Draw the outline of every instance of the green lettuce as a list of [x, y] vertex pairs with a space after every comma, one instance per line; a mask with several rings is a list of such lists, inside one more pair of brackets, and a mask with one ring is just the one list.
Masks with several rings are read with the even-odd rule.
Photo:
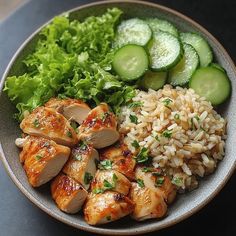
[[53, 22], [44, 28], [40, 34], [41, 37], [36, 46], [35, 51], [24, 60], [27, 70], [25, 74], [18, 76], [12, 76], [7, 78], [4, 89], [7, 93], [11, 101], [15, 104], [18, 111], [16, 116], [20, 121], [23, 117], [24, 112], [31, 111], [38, 106], [42, 105], [52, 97], [57, 96], [64, 98], [68, 97], [81, 99], [93, 106], [97, 105], [101, 102], [107, 102], [115, 112], [119, 112], [120, 106], [130, 101], [135, 94], [133, 87], [121, 81], [112, 71], [111, 65], [114, 53], [112, 43], [115, 37], [115, 30], [122, 14], [121, 10], [115, 8], [107, 10], [102, 16], [93, 16], [88, 18], [83, 22], [76, 20], [70, 21], [67, 16], [59, 16], [54, 18]]

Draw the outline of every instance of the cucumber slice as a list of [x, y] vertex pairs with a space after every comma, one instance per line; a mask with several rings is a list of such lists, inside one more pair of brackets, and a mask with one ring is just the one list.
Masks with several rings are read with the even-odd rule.
[[188, 83], [191, 77], [197, 68], [199, 64], [199, 57], [196, 51], [191, 45], [187, 44], [183, 44], [184, 54], [183, 58], [181, 60], [175, 67], [170, 70], [168, 78], [168, 82], [174, 86], [178, 86], [176, 85], [182, 86]]
[[170, 34], [165, 32], [160, 31], [153, 34], [153, 39], [149, 42], [148, 46], [148, 50], [150, 59], [151, 69], [155, 71], [164, 71], [170, 68], [175, 66], [180, 60], [181, 59], [183, 54], [182, 45], [178, 38]]
[[114, 56], [114, 58], [112, 64], [113, 68], [117, 74], [121, 77], [121, 79], [126, 81], [138, 79], [140, 77], [145, 73], [148, 68], [149, 63], [148, 56], [144, 48], [138, 45], [129, 44], [124, 46], [117, 50], [117, 51]]
[[161, 88], [165, 85], [167, 78], [167, 72], [157, 72], [147, 71], [144, 76], [139, 82], [139, 87], [140, 87], [146, 90], [150, 89], [157, 90]]
[[173, 26], [174, 25], [169, 22], [168, 21], [157, 18], [149, 18], [147, 19], [146, 20], [146, 21], [151, 29], [152, 29], [153, 33], [158, 32], [160, 30], [171, 34], [175, 36], [176, 37], [180, 36], [179, 35], [177, 28]]
[[148, 43], [152, 36], [152, 32], [150, 28], [146, 22], [140, 19], [136, 18], [133, 18], [122, 22], [118, 27], [115, 42], [115, 47], [120, 47], [124, 45], [130, 44], [134, 44], [142, 46], [144, 46]]
[[213, 58], [213, 54], [211, 49], [209, 45], [205, 39], [199, 35], [194, 33], [189, 33], [189, 32], [187, 33], [181, 33], [180, 36], [182, 42], [189, 44], [194, 47], [194, 48], [197, 52], [199, 56], [200, 61], [200, 65], [201, 67], [205, 67], [209, 65], [212, 62]]
[[210, 66], [214, 67], [222, 71], [222, 72], [226, 73], [226, 71], [223, 67], [216, 63], [211, 63]]
[[218, 69], [214, 67], [208, 67], [200, 68], [196, 70], [191, 79], [189, 84], [190, 88], [194, 89], [197, 94], [204, 97], [214, 105], [218, 105], [222, 103], [230, 96], [231, 90], [231, 84], [227, 74]]

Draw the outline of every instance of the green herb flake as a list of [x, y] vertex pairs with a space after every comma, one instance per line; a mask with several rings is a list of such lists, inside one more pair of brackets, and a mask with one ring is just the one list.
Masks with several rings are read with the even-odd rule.
[[36, 155], [35, 158], [38, 162], [40, 159], [42, 159], [43, 156], [39, 155]]
[[105, 179], [103, 185], [104, 183], [104, 186], [106, 190], [111, 189], [115, 186], [114, 185]]
[[75, 121], [71, 121], [70, 124], [73, 129], [77, 132], [78, 125]]
[[157, 187], [161, 187], [163, 184], [165, 180], [164, 177], [159, 177], [156, 179], [155, 186]]
[[110, 112], [107, 112], [103, 113], [103, 114], [101, 118], [102, 122], [104, 123], [109, 116], [110, 116]]
[[143, 169], [142, 167], [142, 172], [146, 173], [149, 172], [153, 172], [154, 170], [154, 168], [150, 167], [144, 167]]
[[138, 142], [136, 141], [138, 140], [134, 140], [131, 144], [134, 148], [138, 149], [140, 146]]
[[92, 182], [93, 177], [89, 172], [85, 172], [84, 177], [84, 182], [86, 185], [90, 184], [91, 180]]
[[88, 147], [88, 146], [86, 142], [82, 141], [81, 140], [78, 144], [79, 149], [83, 150], [84, 152]]
[[161, 102], [163, 103], [165, 107], [169, 108], [171, 107], [169, 107], [170, 103], [174, 102], [169, 98], [167, 98]]
[[137, 179], [137, 184], [138, 182], [139, 187], [144, 188], [145, 187], [144, 182], [142, 179]]
[[198, 121], [200, 121], [200, 119], [198, 115], [195, 115], [194, 118]]
[[33, 123], [34, 127], [38, 128], [40, 125], [40, 124], [38, 119], [35, 119]]
[[139, 101], [134, 101], [136, 102], [133, 102], [129, 104], [128, 105], [129, 108], [135, 108], [142, 107], [143, 106], [143, 102]]
[[104, 189], [98, 188], [97, 189], [93, 189], [92, 192], [95, 194], [99, 194], [104, 192]]
[[73, 157], [75, 159], [73, 160], [81, 161], [82, 159], [82, 155], [78, 154]]
[[139, 163], [143, 163], [149, 161], [150, 157], [149, 158], [149, 153], [147, 148], [142, 148], [138, 154], [136, 158], [136, 162]]
[[162, 134], [162, 136], [167, 138], [171, 138], [172, 134], [172, 130], [165, 130]]
[[69, 138], [72, 138], [72, 133], [68, 130], [66, 134]]
[[178, 177], [174, 177], [171, 182], [177, 186], [180, 187], [183, 185], [183, 179]]
[[111, 216], [109, 215], [105, 217], [107, 218], [106, 219], [109, 221], [111, 220]]
[[112, 161], [110, 160], [105, 160], [101, 161], [98, 165], [98, 168], [102, 170], [108, 170], [112, 169]]
[[179, 120], [180, 118], [180, 116], [177, 112], [174, 116], [174, 117], [175, 120]]
[[137, 116], [133, 115], [130, 115], [129, 117], [131, 122], [135, 124], [138, 124], [138, 120]]

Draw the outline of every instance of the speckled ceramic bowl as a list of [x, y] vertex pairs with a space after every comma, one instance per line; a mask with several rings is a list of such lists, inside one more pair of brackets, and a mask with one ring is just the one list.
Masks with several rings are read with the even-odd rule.
[[[197, 32], [203, 35], [209, 42], [214, 52], [215, 58], [226, 70], [232, 82], [232, 93], [231, 98], [228, 103], [224, 104], [220, 109], [221, 114], [227, 118], [228, 122], [228, 137], [226, 145], [226, 154], [225, 158], [219, 165], [215, 173], [201, 181], [200, 187], [196, 190], [181, 196], [178, 199], [169, 209], [168, 216], [159, 221], [155, 220], [151, 220], [143, 222], [135, 222], [129, 218], [125, 218], [119, 221], [97, 227], [90, 226], [85, 223], [82, 214], [72, 215], [65, 214], [58, 209], [51, 198], [48, 185], [38, 189], [33, 189], [28, 182], [24, 171], [18, 159], [19, 151], [14, 143], [15, 138], [19, 136], [20, 132], [19, 125], [11, 117], [16, 110], [4, 93], [1, 93], [0, 102], [0, 137], [1, 143], [0, 150], [3, 162], [8, 173], [19, 189], [34, 203], [44, 211], [53, 217], [65, 223], [77, 228], [95, 233], [114, 235], [123, 235], [142, 234], [164, 228], [177, 223], [185, 219], [200, 209], [210, 201], [222, 188], [233, 172], [236, 162], [235, 154], [236, 152], [236, 140], [234, 136], [236, 129], [236, 101], [235, 93], [236, 89], [236, 72], [234, 64], [225, 50], [220, 44], [212, 35], [199, 25], [181, 14], [168, 8], [150, 3], [137, 1], [108, 1], [91, 4], [77, 8], [70, 11], [70, 17], [82, 20], [87, 16], [102, 14], [107, 8], [118, 7], [123, 10], [126, 18], [137, 17], [160, 17], [174, 23], [180, 30]], [[19, 49], [11, 61], [1, 81], [0, 89], [2, 90], [6, 77], [10, 75], [18, 75], [24, 72], [24, 68], [22, 62], [23, 58], [34, 49], [38, 36], [39, 29], [25, 41], [25, 42]]]

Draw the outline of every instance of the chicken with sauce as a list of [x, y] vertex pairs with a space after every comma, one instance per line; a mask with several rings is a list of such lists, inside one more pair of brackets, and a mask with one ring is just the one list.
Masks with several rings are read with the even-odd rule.
[[117, 122], [115, 116], [109, 109], [108, 105], [104, 103], [101, 103], [101, 104], [90, 111], [87, 117], [83, 122], [79, 128], [79, 132], [78, 136], [79, 140], [85, 141], [93, 145], [93, 147], [98, 149], [106, 147], [111, 145], [116, 142], [119, 138], [119, 134], [116, 128], [117, 128]]
[[41, 137], [37, 137], [31, 136], [32, 137], [27, 137], [24, 141], [22, 145], [23, 149], [20, 154], [20, 162], [22, 163], [27, 175], [28, 179], [30, 183], [33, 187], [38, 187], [48, 182], [59, 173], [68, 159], [70, 154], [70, 150], [68, 147], [56, 144], [54, 141], [46, 139]]
[[23, 131], [25, 133], [31, 135], [38, 136], [53, 140], [54, 141], [59, 144], [67, 146], [74, 146], [78, 141], [78, 139], [76, 133], [72, 127], [70, 125], [69, 121], [62, 115], [55, 110], [56, 109], [45, 107], [38, 107], [30, 114], [25, 118], [21, 121], [20, 127]]

